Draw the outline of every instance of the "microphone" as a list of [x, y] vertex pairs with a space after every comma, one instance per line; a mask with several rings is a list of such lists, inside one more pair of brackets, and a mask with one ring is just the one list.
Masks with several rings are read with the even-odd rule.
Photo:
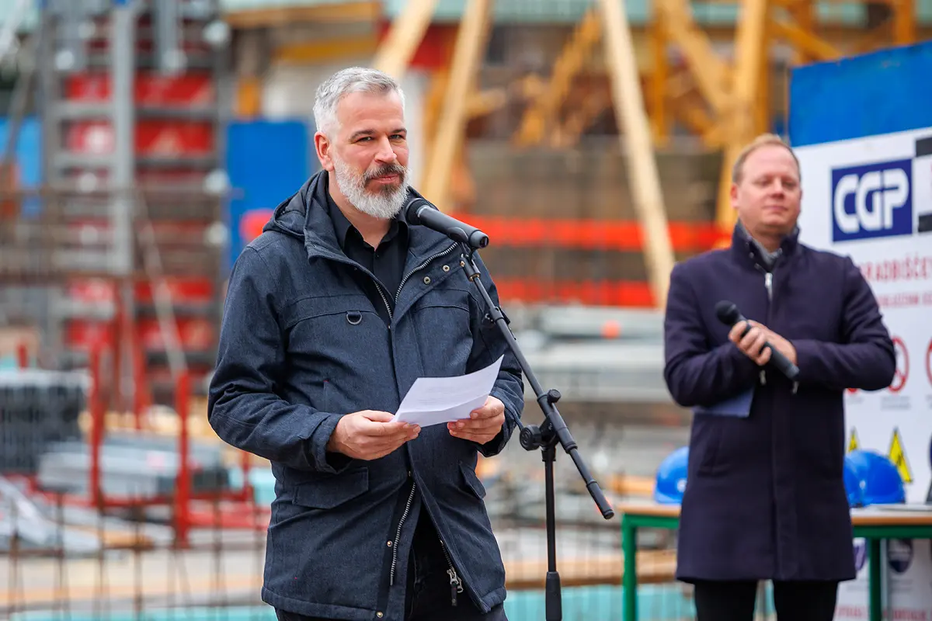
[[[717, 303], [715, 309], [716, 315], [721, 322], [728, 326], [733, 326], [739, 322], [747, 320], [740, 312], [734, 303], [726, 300], [722, 300]], [[771, 349], [771, 357], [770, 362], [782, 373], [791, 380], [795, 381], [798, 375], [799, 371], [798, 367], [791, 362], [768, 342], [765, 342], [764, 346]], [[748, 325], [743, 335], [749, 331], [751, 326]]]
[[445, 235], [456, 241], [463, 243], [475, 249], [487, 247], [489, 240], [488, 236], [480, 230], [457, 220], [443, 213], [433, 205], [421, 197], [415, 197], [410, 200], [405, 208], [406, 220], [412, 224], [420, 224]]

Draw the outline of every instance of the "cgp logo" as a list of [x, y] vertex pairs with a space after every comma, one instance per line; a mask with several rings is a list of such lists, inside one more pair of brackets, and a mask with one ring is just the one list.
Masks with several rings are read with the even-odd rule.
[[837, 242], [871, 238], [911, 235], [913, 231], [912, 198], [910, 183], [912, 159], [905, 159], [832, 170], [833, 241]]

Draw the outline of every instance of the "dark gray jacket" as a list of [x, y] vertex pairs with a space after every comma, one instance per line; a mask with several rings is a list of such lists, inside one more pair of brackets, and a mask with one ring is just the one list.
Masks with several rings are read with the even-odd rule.
[[[478, 452], [489, 457], [504, 449], [524, 405], [521, 371], [496, 326], [484, 320], [485, 310], [476, 288], [465, 276], [458, 245], [423, 226], [411, 226], [408, 257], [389, 329], [354, 279], [354, 272], [364, 269], [344, 256], [322, 204], [328, 178], [323, 171], [310, 179], [297, 193], [277, 207], [262, 234], [245, 248], [232, 269], [220, 337], [219, 356], [209, 395], [209, 423], [226, 443], [269, 459], [277, 483], [268, 533], [263, 598], [268, 604], [305, 615], [344, 619], [403, 619], [407, 565], [415, 516], [424, 502], [470, 598], [485, 612], [505, 599], [503, 563], [483, 501], [485, 490], [475, 471]], [[485, 366], [505, 355], [492, 395], [504, 401], [508, 422], [500, 435], [485, 446], [451, 437], [444, 424], [423, 428], [419, 437], [388, 456], [374, 461], [359, 461], [327, 453], [325, 447], [341, 415], [365, 409], [395, 412], [402, 398], [418, 376], [456, 376]], [[496, 288], [479, 262], [483, 282], [497, 303]]]

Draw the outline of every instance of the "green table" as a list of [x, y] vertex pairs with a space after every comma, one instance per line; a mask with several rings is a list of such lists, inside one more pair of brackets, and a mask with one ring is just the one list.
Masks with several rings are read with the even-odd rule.
[[[866, 539], [869, 565], [869, 620], [882, 621], [881, 565], [881, 541], [885, 539], [932, 539], [932, 510], [883, 509], [877, 506], [861, 509], [853, 509], [851, 513], [855, 537]], [[623, 581], [623, 621], [637, 621], [637, 580], [636, 537], [638, 528], [655, 528], [677, 530], [679, 523], [679, 506], [644, 502], [638, 503], [622, 503], [618, 508], [622, 516], [622, 545], [624, 562]]]

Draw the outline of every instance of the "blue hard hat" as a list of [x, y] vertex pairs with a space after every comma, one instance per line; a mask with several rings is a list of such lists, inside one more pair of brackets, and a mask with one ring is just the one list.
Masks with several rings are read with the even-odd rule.
[[858, 475], [858, 471], [854, 464], [846, 456], [844, 463], [844, 486], [850, 507], [860, 507], [864, 506], [863, 495]]
[[875, 504], [892, 504], [905, 502], [905, 490], [903, 482], [896, 465], [885, 456], [877, 452], [863, 449], [856, 449], [847, 454], [845, 460], [854, 469], [861, 492], [861, 500], [864, 506]]
[[688, 459], [688, 445], [675, 450], [663, 460], [657, 471], [654, 489], [654, 501], [663, 504], [680, 504], [686, 487]]

